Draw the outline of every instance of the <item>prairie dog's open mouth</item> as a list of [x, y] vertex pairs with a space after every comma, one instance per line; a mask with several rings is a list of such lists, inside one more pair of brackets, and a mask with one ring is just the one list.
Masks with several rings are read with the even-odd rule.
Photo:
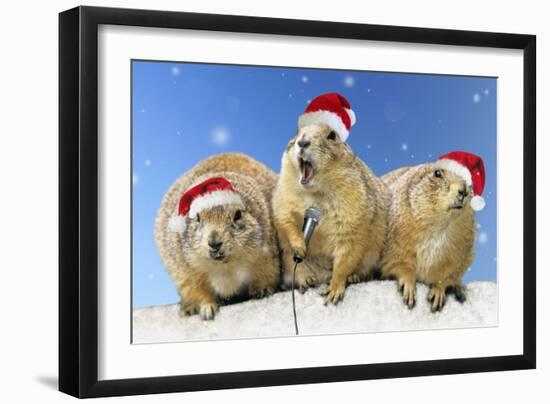
[[221, 253], [209, 252], [209, 257], [215, 261], [224, 261], [226, 257], [224, 253], [222, 251]]
[[314, 175], [314, 169], [312, 163], [300, 157], [298, 160], [301, 174], [300, 184], [305, 185], [309, 184]]

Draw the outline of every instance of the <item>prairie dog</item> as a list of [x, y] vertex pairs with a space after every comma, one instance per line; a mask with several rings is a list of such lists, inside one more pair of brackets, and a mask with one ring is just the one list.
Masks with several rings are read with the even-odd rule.
[[[313, 111], [306, 111], [300, 120], [298, 132], [290, 141], [283, 155], [281, 171], [273, 197], [274, 222], [279, 236], [285, 285], [290, 286], [294, 264], [292, 256], [297, 255], [306, 258], [298, 268], [296, 276], [297, 287], [301, 290], [324, 283], [329, 283], [323, 292], [326, 303], [338, 303], [343, 297], [347, 283], [365, 280], [369, 277], [371, 269], [378, 263], [385, 238], [389, 195], [385, 184], [356, 156], [345, 142], [346, 133], [342, 134], [342, 127], [332, 121], [333, 114], [326, 121], [308, 118], [308, 113]], [[305, 209], [313, 205], [321, 210], [322, 217], [306, 250], [302, 230]], [[345, 130], [351, 126], [348, 119]]]
[[[392, 193], [392, 202], [390, 211], [387, 244], [382, 256], [381, 269], [383, 277], [396, 279], [402, 291], [405, 304], [412, 308], [416, 300], [416, 281], [424, 282], [431, 287], [428, 297], [432, 311], [440, 311], [446, 300], [446, 291], [453, 290], [458, 301], [463, 302], [466, 298], [461, 280], [463, 275], [472, 263], [475, 253], [475, 243], [476, 231], [474, 209], [483, 208], [481, 194], [484, 185], [485, 175], [482, 161], [477, 156], [462, 152], [455, 152], [445, 156], [436, 162], [423, 164], [413, 167], [404, 167], [389, 173], [382, 177], [387, 183]], [[460, 156], [465, 156], [476, 165], [468, 168], [468, 163], [462, 164]], [[455, 155], [459, 161], [455, 161]]]
[[228, 153], [214, 156], [202, 161], [175, 181], [164, 196], [156, 219], [155, 238], [160, 256], [180, 295], [180, 314], [190, 315], [198, 312], [203, 319], [213, 319], [221, 300], [244, 293], [254, 297], [262, 297], [274, 292], [280, 277], [280, 261], [276, 233], [273, 225], [270, 201], [277, 177], [269, 168], [243, 154]]

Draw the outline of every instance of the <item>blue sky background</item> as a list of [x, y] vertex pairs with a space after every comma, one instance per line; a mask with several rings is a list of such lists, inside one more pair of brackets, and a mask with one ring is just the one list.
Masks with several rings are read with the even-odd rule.
[[487, 203], [484, 210], [476, 214], [478, 223], [477, 255], [470, 271], [465, 274], [464, 281], [481, 280], [496, 280], [496, 78], [490, 78], [308, 69], [138, 61], [132, 61], [133, 155], [133, 308], [178, 302], [178, 295], [160, 260], [153, 238], [155, 216], [163, 196], [174, 180], [201, 160], [219, 152], [236, 151], [248, 154], [278, 172], [283, 151], [289, 139], [295, 134], [297, 120], [311, 99], [325, 92], [339, 92], [347, 98], [356, 114], [357, 122], [350, 132], [348, 144], [379, 176], [404, 165], [412, 165], [433, 160], [445, 153], [455, 150], [470, 151], [484, 158], [487, 175], [484, 197]]

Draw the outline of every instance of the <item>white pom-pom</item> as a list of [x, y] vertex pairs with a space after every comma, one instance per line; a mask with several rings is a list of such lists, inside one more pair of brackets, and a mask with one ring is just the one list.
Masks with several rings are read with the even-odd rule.
[[356, 123], [356, 117], [354, 111], [351, 109], [345, 109], [347, 114], [350, 119], [351, 123], [351, 127], [352, 126]]
[[484, 198], [478, 195], [477, 195], [473, 197], [470, 203], [471, 206], [474, 211], [478, 211], [482, 210], [485, 206], [485, 203]]
[[173, 215], [169, 220], [167, 228], [168, 228], [168, 231], [173, 232], [184, 232], [186, 223], [185, 218], [187, 216]]

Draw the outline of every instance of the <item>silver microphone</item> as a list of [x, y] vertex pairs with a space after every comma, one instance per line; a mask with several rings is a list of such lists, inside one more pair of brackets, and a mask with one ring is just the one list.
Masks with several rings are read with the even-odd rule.
[[[314, 231], [319, 222], [321, 218], [321, 211], [317, 208], [312, 206], [306, 209], [304, 213], [304, 222], [302, 231], [303, 231], [305, 244], [307, 248], [310, 241]], [[298, 262], [302, 261], [304, 257], [302, 257], [295, 255], [294, 257], [294, 261]]]
[[321, 211], [317, 208], [312, 206], [306, 209], [304, 215], [304, 227], [303, 225], [304, 240], [307, 247], [309, 243], [315, 229], [321, 218]]

